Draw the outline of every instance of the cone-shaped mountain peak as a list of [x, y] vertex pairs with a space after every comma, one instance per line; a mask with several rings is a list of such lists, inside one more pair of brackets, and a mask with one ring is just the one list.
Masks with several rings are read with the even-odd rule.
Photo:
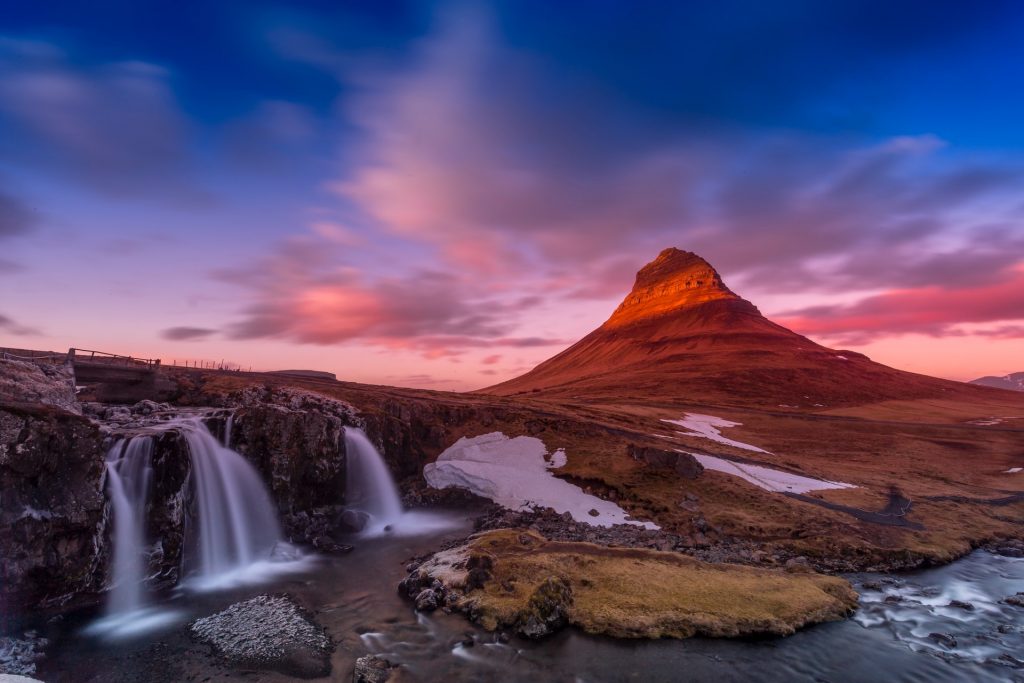
[[946, 396], [958, 389], [958, 384], [903, 372], [872, 362], [860, 353], [830, 350], [765, 318], [754, 305], [730, 291], [711, 264], [694, 253], [669, 247], [639, 271], [633, 289], [605, 323], [567, 349], [523, 375], [481, 391], [504, 396], [525, 393], [551, 397], [609, 400], [646, 399], [755, 404], [824, 407], [909, 397]]
[[669, 248], [662, 251], [658, 257], [643, 267], [637, 274], [635, 283], [631, 291], [604, 325], [606, 329], [627, 325], [643, 320], [660, 316], [677, 310], [712, 301], [727, 299], [735, 300], [740, 299], [724, 283], [716, 270], [706, 261], [695, 253]]

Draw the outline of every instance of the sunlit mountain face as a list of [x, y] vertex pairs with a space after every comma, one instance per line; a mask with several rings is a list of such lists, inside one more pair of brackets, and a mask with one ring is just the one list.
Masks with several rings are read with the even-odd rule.
[[637, 268], [669, 245], [699, 254], [768, 318], [830, 348], [851, 349], [892, 367], [958, 380], [1017, 371], [1024, 328], [1024, 206], [1021, 201], [1024, 98], [1018, 85], [1024, 10], [1018, 3], [751, 2], [715, 3], [215, 3], [196, 10], [153, 4], [10, 3], [0, 10], [0, 346], [27, 349], [93, 348], [176, 363], [225, 364], [257, 369], [310, 368], [369, 383], [462, 390], [491, 386], [522, 374], [597, 328], [629, 288]]

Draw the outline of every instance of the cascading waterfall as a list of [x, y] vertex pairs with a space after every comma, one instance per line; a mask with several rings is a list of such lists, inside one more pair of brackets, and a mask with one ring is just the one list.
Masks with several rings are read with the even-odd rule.
[[107, 609], [108, 615], [119, 615], [141, 610], [144, 606], [143, 585], [145, 577], [144, 546], [145, 507], [152, 476], [151, 459], [154, 442], [150, 436], [136, 436], [126, 440], [118, 441], [109, 451], [106, 464], [108, 489], [113, 513], [113, 532], [112, 588]]
[[397, 487], [382, 457], [364, 433], [357, 428], [345, 427], [347, 474], [346, 501], [351, 508], [367, 513], [371, 519], [367, 531], [383, 531], [385, 527], [395, 524], [403, 515], [403, 510]]
[[153, 475], [152, 460], [156, 434], [174, 430], [184, 436], [191, 466], [187, 486], [195, 507], [185, 521], [185, 569], [189, 574], [186, 584], [199, 589], [216, 588], [242, 582], [261, 581], [274, 574], [302, 567], [301, 555], [282, 542], [276, 508], [255, 468], [236, 452], [218, 442], [199, 417], [174, 420], [149, 427], [151, 433], [120, 441], [107, 453], [107, 489], [113, 515], [112, 585], [105, 616], [91, 625], [88, 632], [112, 638], [131, 636], [183, 619], [178, 611], [148, 606], [145, 593], [146, 506]]
[[199, 418], [179, 421], [176, 426], [187, 442], [192, 466], [191, 477], [198, 512], [189, 533], [196, 533], [194, 546], [198, 552], [194, 562], [187, 558], [186, 562], [195, 570], [201, 582], [215, 581], [220, 577], [262, 560], [269, 560], [274, 548], [281, 540], [281, 534], [273, 503], [255, 468], [236, 452], [220, 444]]

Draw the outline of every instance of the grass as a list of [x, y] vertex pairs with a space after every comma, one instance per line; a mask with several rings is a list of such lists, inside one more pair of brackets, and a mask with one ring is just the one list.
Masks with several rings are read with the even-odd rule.
[[693, 636], [728, 637], [763, 635], [788, 635], [805, 625], [844, 618], [857, 606], [857, 595], [844, 579], [811, 573], [795, 573], [725, 564], [708, 564], [680, 554], [641, 549], [611, 548], [584, 543], [551, 542], [533, 532], [498, 530], [473, 536], [466, 548], [447, 555], [448, 560], [425, 564], [420, 570], [431, 572], [447, 584], [464, 588], [465, 572], [452, 571], [452, 562], [482, 556], [489, 560], [490, 578], [482, 587], [468, 591], [464, 606], [485, 628], [494, 629], [519, 624], [534, 606], [530, 601], [540, 587], [551, 579], [566, 582], [572, 589], [572, 604], [568, 611], [569, 622], [587, 632], [625, 638], [684, 638]]

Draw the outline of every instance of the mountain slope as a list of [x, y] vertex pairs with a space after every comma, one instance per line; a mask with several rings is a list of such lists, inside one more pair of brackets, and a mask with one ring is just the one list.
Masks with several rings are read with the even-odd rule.
[[995, 376], [985, 376], [971, 381], [970, 384], [990, 387], [1024, 392], [1024, 372], [1016, 372], [1001, 377]]
[[590, 399], [638, 398], [808, 408], [847, 406], [883, 400], [958, 396], [984, 390], [959, 383], [903, 372], [874, 362], [860, 353], [830, 350], [765, 318], [754, 305], [732, 292], [711, 265], [695, 254], [670, 247], [639, 271], [633, 289], [604, 324], [569, 348], [519, 377], [480, 391], [494, 395], [538, 394], [542, 397], [584, 397]]

